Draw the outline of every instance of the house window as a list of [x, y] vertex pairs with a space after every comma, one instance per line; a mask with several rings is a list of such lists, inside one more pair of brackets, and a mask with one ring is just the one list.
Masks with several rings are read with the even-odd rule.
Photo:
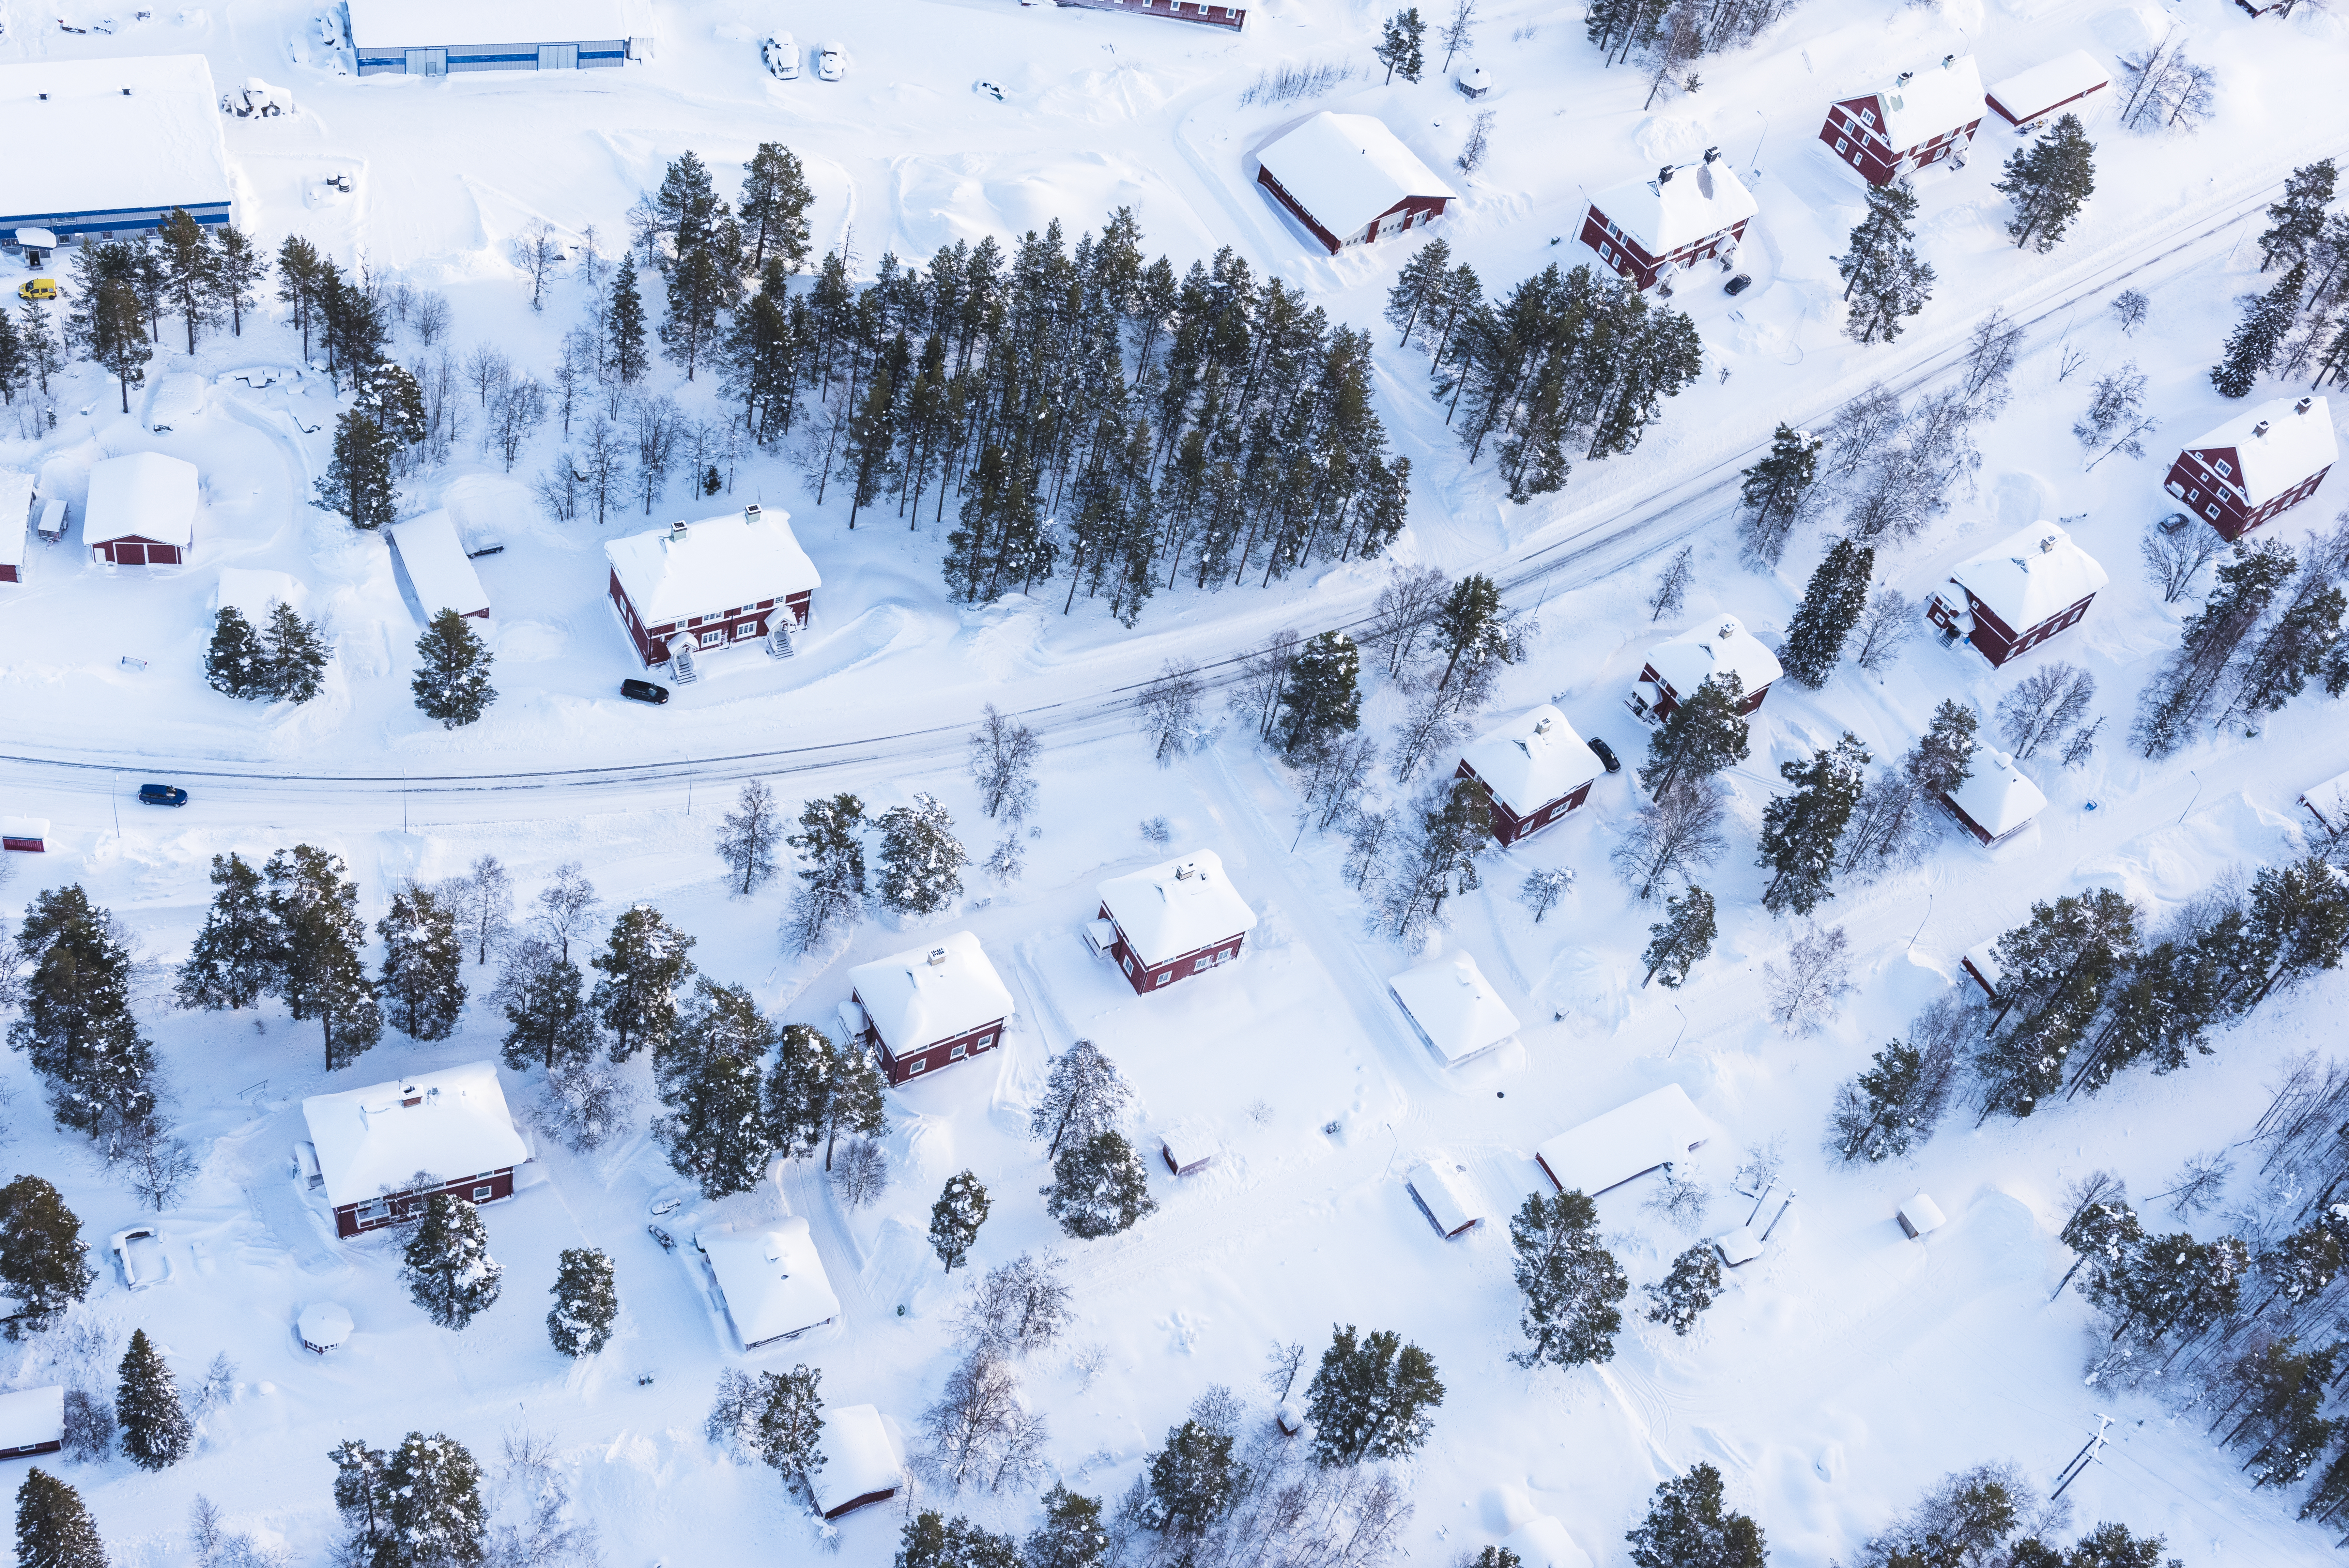
[[908, 1076], [916, 1075], [925, 1071], [927, 1064], [927, 1057], [916, 1057], [911, 1062], [907, 1070]]
[[390, 1205], [387, 1199], [378, 1199], [359, 1205], [357, 1213], [357, 1223], [363, 1227], [383, 1223], [391, 1218]]
[[973, 1048], [977, 1051], [983, 1051], [990, 1047], [995, 1044], [996, 1036], [992, 1034], [988, 1034], [978, 1040]]
[[1862, 109], [1862, 119], [1870, 126], [1874, 125], [1876, 117], [1872, 109]]
[[968, 1054], [968, 1046], [962, 1044], [957, 1044], [950, 1048], [948, 1061], [955, 1061], [964, 1059]]
[[733, 635], [737, 640], [756, 638], [760, 631], [759, 623], [755, 620], [745, 620], [736, 625]]
[[1848, 149], [1847, 140], [1839, 137], [1837, 141], [1837, 148], [1839, 154], [1847, 153]]
[[1154, 983], [1158, 985], [1163, 985], [1169, 982], [1172, 977], [1172, 971], [1159, 972]]
[[2220, 474], [2231, 477], [2231, 466], [2226, 460], [2220, 459], [2212, 465]]
[[1135, 971], [1135, 964], [1131, 955], [1125, 955], [1121, 961], [1125, 972], [1131, 975]]
[[2208, 515], [2214, 520], [2220, 516], [2220, 509], [2215, 504], [2208, 507]]
[[1210, 967], [1213, 961], [1212, 957], [1206, 955], [1202, 955], [1195, 961], [1193, 973], [1203, 972]]
[[723, 628], [713, 628], [702, 632], [699, 639], [700, 646], [705, 649], [712, 649], [723, 646], [727, 639]]
[[494, 1190], [493, 1186], [483, 1185], [475, 1187], [472, 1190], [472, 1200], [477, 1203], [489, 1201], [492, 1199]]
[[1615, 261], [1615, 257], [1609, 245], [1602, 244], [1599, 248], [1602, 260], [1611, 265]]

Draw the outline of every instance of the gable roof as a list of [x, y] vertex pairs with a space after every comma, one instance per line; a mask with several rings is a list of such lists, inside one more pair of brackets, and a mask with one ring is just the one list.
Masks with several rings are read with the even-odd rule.
[[1258, 918], [1229, 881], [1217, 854], [1203, 849], [1183, 857], [1102, 882], [1098, 896], [1137, 958], [1146, 965], [1156, 965], [1254, 929]]
[[813, 1244], [806, 1218], [793, 1216], [744, 1233], [719, 1227], [697, 1234], [696, 1244], [708, 1259], [728, 1311], [746, 1350], [838, 1317], [841, 1309]]
[[1300, 205], [1340, 240], [1348, 238], [1410, 196], [1455, 198], [1457, 194], [1396, 137], [1382, 120], [1371, 116], [1320, 111], [1262, 149], [1258, 161]]
[[451, 514], [443, 509], [390, 525], [388, 532], [428, 619], [445, 607], [467, 616], [486, 613], [491, 607], [490, 600], [459, 538]]
[[483, 1061], [303, 1100], [303, 1110], [332, 1208], [373, 1199], [387, 1190], [404, 1191], [419, 1169], [448, 1180], [526, 1163], [531, 1154], [512, 1122], [492, 1061]]
[[13, 1449], [61, 1442], [64, 1431], [63, 1386], [50, 1386], [0, 1394], [0, 1449]]
[[0, 201], [0, 229], [14, 230], [16, 219], [54, 219], [51, 229], [76, 232], [105, 213], [214, 206], [231, 202], [232, 190], [217, 96], [207, 58], [200, 53], [77, 59], [42, 59], [0, 66], [0, 112], [39, 155], [13, 157]]
[[859, 1499], [895, 1490], [904, 1483], [903, 1469], [876, 1406], [866, 1404], [823, 1409], [820, 1447], [824, 1463], [808, 1475], [819, 1512], [829, 1517]]
[[1557, 708], [1545, 703], [1485, 733], [1464, 748], [1462, 755], [1495, 797], [1520, 815], [1526, 815], [1598, 777], [1604, 769], [1593, 751], [1573, 732]]
[[1500, 1045], [1516, 1035], [1520, 1023], [1484, 976], [1471, 955], [1464, 951], [1392, 976], [1389, 987], [1421, 1034], [1448, 1064], [1456, 1064]]
[[1444, 1235], [1450, 1236], [1486, 1218], [1487, 1206], [1472, 1175], [1448, 1157], [1439, 1156], [1413, 1167], [1406, 1178], [1406, 1184]]
[[2047, 799], [2036, 784], [2018, 770], [2010, 753], [1986, 748], [1974, 753], [1969, 776], [1948, 797], [1963, 815], [1994, 841], [2028, 823], [2046, 807]]
[[83, 527], [86, 546], [131, 537], [191, 547], [198, 500], [198, 471], [192, 463], [160, 453], [143, 452], [101, 461], [91, 469]]
[[1629, 181], [1597, 192], [1588, 203], [1646, 250], [1651, 258], [1661, 259], [1674, 250], [1726, 230], [1755, 215], [1759, 206], [1723, 158], [1675, 166], [1667, 180], [1661, 176]]
[[1896, 82], [1874, 93], [1883, 117], [1879, 129], [1896, 151], [1903, 151], [1981, 119], [1984, 109], [1984, 94], [1977, 64], [1971, 56], [1956, 56], [1944, 64], [1938, 64], [1912, 73], [1905, 83]]
[[1651, 649], [1646, 660], [1672, 690], [1677, 698], [1685, 701], [1706, 680], [1724, 671], [1738, 675], [1745, 699], [1782, 676], [1783, 668], [1772, 650], [1746, 630], [1737, 617], [1723, 613]]
[[24, 563], [26, 534], [29, 528], [36, 487], [33, 475], [19, 471], [0, 468], [0, 566], [20, 566]]
[[2075, 50], [1992, 84], [1985, 95], [1989, 105], [2016, 125], [2032, 119], [2080, 96], [2109, 86], [2109, 76], [2088, 51]]
[[[2189, 452], [2233, 448], [2239, 472], [2231, 480], [2249, 507], [2256, 508], [2334, 462], [2339, 450], [2326, 398], [2306, 400], [2274, 399], [2247, 410], [2186, 446]], [[2303, 400], [2310, 405], [2303, 413], [2297, 405]]]
[[1579, 1190], [1591, 1198], [1661, 1165], [1684, 1158], [1691, 1149], [1709, 1138], [1711, 1127], [1677, 1084], [1670, 1084], [1575, 1127], [1539, 1146], [1536, 1156], [1560, 1191]]
[[2073, 541], [2068, 532], [2054, 523], [2042, 521], [2028, 525], [1954, 567], [1949, 576], [1974, 595], [2013, 631], [2020, 633], [2058, 614], [2106, 586], [2110, 579], [2101, 565]]
[[608, 541], [605, 551], [636, 612], [647, 627], [812, 590], [821, 586], [822, 577], [790, 528], [788, 513], [763, 507], [753, 514], [748, 510]]
[[373, 49], [414, 47], [601, 41], [628, 37], [630, 26], [624, 0], [347, 0], [352, 40], [357, 47]]
[[851, 984], [892, 1054], [913, 1052], [1012, 1015], [1014, 1002], [975, 936], [965, 930], [947, 935], [936, 942], [855, 967], [848, 972]]

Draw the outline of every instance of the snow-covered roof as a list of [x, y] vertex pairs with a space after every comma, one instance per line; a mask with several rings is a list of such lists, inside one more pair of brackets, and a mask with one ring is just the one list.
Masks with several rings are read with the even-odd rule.
[[1523, 817], [1597, 778], [1604, 768], [1596, 755], [1572, 730], [1558, 709], [1545, 703], [1489, 731], [1464, 747], [1462, 755], [1495, 797]]
[[354, 1331], [354, 1322], [347, 1309], [332, 1301], [307, 1305], [297, 1317], [297, 1333], [305, 1345], [321, 1352], [333, 1349], [346, 1343]]
[[607, 542], [605, 552], [638, 616], [650, 627], [814, 590], [823, 579], [796, 539], [784, 511], [767, 508], [731, 513]]
[[1940, 1227], [1947, 1222], [1943, 1213], [1930, 1197], [1920, 1190], [1899, 1207], [1898, 1213], [1913, 1237], [1919, 1236]]
[[1454, 198], [1457, 194], [1400, 140], [1382, 120], [1370, 115], [1318, 112], [1260, 151], [1259, 162], [1314, 219], [1340, 239], [1348, 238], [1410, 196]]
[[1465, 1168], [1447, 1158], [1440, 1158], [1415, 1165], [1406, 1176], [1407, 1186], [1440, 1230], [1447, 1237], [1486, 1218], [1486, 1207], [1483, 1194]]
[[203, 415], [209, 392], [203, 378], [192, 372], [180, 371], [159, 376], [148, 396], [144, 419], [151, 430], [168, 431]]
[[2109, 87], [2109, 76], [2092, 55], [2084, 50], [2075, 50], [1992, 84], [1985, 94], [1989, 106], [2018, 126], [2085, 94]]
[[1724, 231], [1755, 215], [1759, 206], [1723, 158], [1713, 159], [1672, 168], [1669, 180], [1659, 176], [1632, 180], [1603, 190], [1590, 197], [1590, 204], [1643, 248], [1651, 258], [1662, 258], [1674, 250]]
[[849, 971], [850, 983], [891, 1053], [902, 1055], [1009, 1017], [1015, 1012], [1014, 1001], [974, 934], [961, 930], [924, 946], [858, 966]]
[[93, 465], [84, 513], [83, 539], [88, 546], [132, 536], [185, 547], [192, 546], [199, 480], [198, 470], [189, 462], [164, 454], [142, 452], [101, 461]]
[[1254, 929], [1258, 918], [1229, 881], [1217, 854], [1205, 848], [1183, 857], [1101, 882], [1097, 893], [1131, 949], [1146, 966], [1165, 962]]
[[[2276, 399], [2246, 410], [2188, 445], [2188, 450], [2206, 452], [2232, 447], [2239, 471], [2232, 480], [2249, 507], [2256, 508], [2334, 462], [2338, 447], [2326, 398], [2303, 400]], [[2297, 405], [2302, 400], [2310, 405], [2303, 413]]]
[[2310, 788], [2301, 795], [2301, 801], [2329, 832], [2338, 832], [2349, 824], [2349, 774], [2344, 774]]
[[417, 594], [419, 607], [428, 618], [446, 607], [463, 615], [481, 615], [490, 611], [490, 601], [457, 534], [452, 514], [441, 509], [390, 526], [388, 531]]
[[2040, 521], [2024, 527], [1954, 567], [1949, 576], [1983, 603], [2014, 632], [2023, 632], [2057, 615], [2106, 587], [2110, 578], [2099, 563], [2072, 540], [2067, 531], [2054, 523]]
[[299, 611], [306, 601], [306, 589], [287, 573], [269, 569], [223, 568], [220, 574], [214, 609], [234, 607], [256, 628], [266, 624], [275, 604], [284, 603]]
[[1666, 1163], [1679, 1160], [1709, 1137], [1711, 1127], [1678, 1085], [1668, 1085], [1557, 1136], [1538, 1147], [1536, 1157], [1560, 1190], [1579, 1190], [1593, 1197]]
[[1561, 1521], [1550, 1515], [1538, 1515], [1520, 1526], [1501, 1542], [1502, 1547], [1515, 1554], [1524, 1568], [1591, 1568], [1591, 1559], [1576, 1542]]
[[818, 1257], [806, 1219], [794, 1216], [743, 1233], [719, 1228], [698, 1233], [695, 1242], [709, 1259], [727, 1308], [746, 1349], [837, 1318], [841, 1307]]
[[48, 818], [25, 815], [0, 816], [0, 838], [15, 840], [30, 840], [45, 842], [48, 835], [50, 823]]
[[859, 1500], [897, 1489], [904, 1482], [903, 1468], [876, 1407], [866, 1404], [826, 1408], [823, 1414], [820, 1449], [825, 1462], [810, 1475], [819, 1511], [828, 1518]]
[[524, 1164], [531, 1157], [511, 1116], [492, 1061], [481, 1061], [347, 1091], [308, 1097], [302, 1104], [331, 1206], [337, 1208], [409, 1188], [412, 1176], [421, 1170], [449, 1180]]
[[104, 227], [107, 213], [144, 215], [172, 207], [219, 207], [232, 201], [232, 189], [213, 78], [204, 56], [186, 54], [44, 60], [0, 66], [0, 109], [20, 146], [0, 187], [0, 230], [49, 219], [47, 226], [70, 232]]
[[2025, 825], [2047, 805], [2046, 798], [2037, 785], [2017, 769], [2010, 753], [1986, 748], [1974, 753], [1969, 775], [1949, 797], [1961, 813], [1993, 841]]
[[1749, 632], [1736, 617], [1723, 613], [1651, 649], [1646, 660], [1671, 689], [1678, 700], [1685, 701], [1707, 680], [1726, 671], [1737, 674], [1746, 699], [1781, 677], [1784, 669], [1772, 650]]
[[1501, 1000], [1469, 953], [1463, 951], [1407, 971], [1390, 979], [1392, 992], [1423, 1038], [1448, 1064], [1456, 1064], [1495, 1048], [1514, 1037], [1520, 1026], [1518, 1019]]
[[347, 0], [352, 43], [359, 48], [601, 41], [628, 37], [631, 32], [627, 9], [621, 0]]
[[22, 566], [25, 559], [26, 541], [30, 524], [35, 488], [34, 476], [19, 471], [0, 468], [0, 565]]
[[1876, 93], [1885, 119], [1881, 129], [1894, 150], [1904, 151], [1981, 119], [1984, 107], [1984, 91], [1975, 59], [1970, 56], [1960, 56], [1911, 74], [1907, 81], [1888, 86]]
[[1965, 951], [1961, 956], [1961, 965], [1967, 969], [1980, 987], [1995, 999], [1996, 989], [2002, 979], [2002, 967], [1995, 958], [1996, 939], [1992, 939]]
[[62, 1441], [64, 1430], [63, 1389], [60, 1385], [0, 1394], [0, 1449], [14, 1449]]

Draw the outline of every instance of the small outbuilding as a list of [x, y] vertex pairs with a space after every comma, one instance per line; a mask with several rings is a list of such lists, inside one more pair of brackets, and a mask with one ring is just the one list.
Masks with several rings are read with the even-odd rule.
[[59, 1385], [0, 1394], [0, 1459], [32, 1457], [61, 1450], [64, 1433], [64, 1390]]
[[1257, 182], [1334, 255], [1346, 248], [1392, 237], [1439, 217], [1458, 195], [1379, 119], [1369, 115], [1315, 112], [1260, 151]]
[[1465, 1167], [1440, 1157], [1414, 1166], [1406, 1177], [1406, 1188], [1415, 1205], [1441, 1236], [1448, 1240], [1461, 1236], [1482, 1224], [1486, 1215], [1485, 1199]]
[[1215, 1143], [1201, 1129], [1190, 1124], [1182, 1124], [1164, 1131], [1160, 1137], [1162, 1158], [1170, 1172], [1178, 1178], [1197, 1174], [1215, 1163], [1217, 1152]]
[[1931, 1198], [1920, 1190], [1899, 1208], [1896, 1218], [1907, 1239], [1914, 1240], [1946, 1224], [1945, 1216]]
[[2247, 410], [2182, 449], [2165, 478], [2166, 490], [2230, 541], [2310, 498], [2323, 481], [2339, 451], [2326, 398], [2303, 397], [2292, 401], [2279, 398]]
[[159, 452], [137, 452], [99, 462], [92, 468], [83, 517], [83, 538], [97, 562], [119, 566], [183, 565], [191, 558], [200, 490], [198, 469], [191, 463]]
[[2002, 968], [1995, 958], [1994, 941], [1985, 942], [1967, 950], [1961, 958], [1961, 968], [1982, 991], [1989, 1001], [1994, 1003], [1999, 1001], [1998, 986], [2002, 978]]
[[1928, 619], [1950, 640], [1962, 639], [1995, 668], [2083, 620], [2094, 597], [2110, 581], [2104, 568], [2058, 524], [2042, 520], [2014, 533], [1951, 570], [1947, 586], [1936, 591], [1927, 606]]
[[1597, 192], [1588, 202], [1578, 237], [1611, 269], [1644, 291], [1672, 269], [1702, 260], [1733, 255], [1759, 206], [1717, 148], [1709, 148], [1698, 162], [1662, 166], [1652, 179], [1630, 181]]
[[695, 1244], [707, 1259], [727, 1312], [746, 1352], [769, 1343], [795, 1338], [807, 1330], [837, 1321], [841, 1308], [814, 1247], [807, 1220], [796, 1215], [744, 1233], [720, 1228], [698, 1233]]
[[1230, 882], [1216, 852], [1201, 849], [1186, 857], [1100, 883], [1097, 919], [1109, 922], [1112, 934], [1106, 949], [1137, 994], [1150, 992], [1186, 977], [1236, 961], [1258, 918]]
[[1708, 680], [1723, 675], [1735, 675], [1743, 695], [1738, 712], [1750, 714], [1760, 707], [1769, 688], [1784, 672], [1773, 650], [1749, 632], [1737, 617], [1723, 614], [1651, 649], [1626, 704], [1637, 717], [1651, 724], [1661, 724], [1686, 697]]
[[861, 1020], [863, 1039], [878, 1050], [885, 1073], [892, 1085], [956, 1064], [997, 1047], [1015, 1010], [1013, 999], [976, 937], [968, 931], [950, 934], [933, 946], [912, 950], [851, 969], [851, 1020]]
[[1986, 748], [1974, 753], [1969, 776], [1953, 791], [1941, 793], [1937, 798], [1947, 812], [1983, 846], [1992, 846], [2007, 840], [2030, 824], [2048, 803], [2038, 786], [2017, 768], [2010, 753]]
[[1679, 1085], [1667, 1085], [1553, 1137], [1537, 1149], [1536, 1160], [1559, 1191], [1578, 1190], [1593, 1198], [1640, 1176], [1682, 1158], [1709, 1140], [1712, 1128]]
[[855, 1510], [893, 1498], [904, 1485], [904, 1468], [885, 1421], [874, 1406], [868, 1404], [826, 1408], [823, 1414], [819, 1446], [825, 1462], [809, 1477], [819, 1513], [827, 1521], [836, 1520]]
[[651, 36], [636, 33], [626, 0], [347, 0], [350, 41], [358, 74], [404, 74], [428, 77], [481, 71], [539, 71], [615, 67], [652, 56]]
[[1523, 1568], [1592, 1568], [1592, 1561], [1557, 1517], [1544, 1514], [1531, 1518], [1503, 1540], [1501, 1548], [1513, 1554]]
[[[812, 596], [823, 579], [791, 528], [788, 513], [753, 504], [738, 512], [607, 542], [610, 596], [640, 659], [647, 668], [673, 661], [676, 680], [694, 679], [694, 660], [730, 646], [754, 645], [784, 628], [805, 628], [812, 613]], [[783, 652], [788, 644], [771, 640], [770, 652]]]
[[1480, 780], [1491, 795], [1493, 831], [1504, 847], [1548, 826], [1583, 805], [1604, 766], [1554, 705], [1544, 704], [1483, 734], [1464, 748], [1454, 776]]
[[1985, 102], [2010, 124], [2024, 130], [2058, 110], [2085, 109], [2088, 98], [2109, 88], [2109, 77], [2093, 55], [2084, 50], [2075, 50], [1994, 83], [1986, 90]]
[[1833, 103], [1819, 138], [1872, 184], [1883, 185], [1939, 161], [1961, 158], [1981, 121], [1985, 107], [1983, 88], [1976, 63], [1971, 56], [1950, 55], [1935, 67], [1900, 73], [1889, 88]]
[[322, 1355], [347, 1344], [354, 1331], [354, 1322], [349, 1313], [338, 1303], [325, 1301], [306, 1306], [297, 1318], [297, 1333], [305, 1350]]
[[45, 853], [50, 826], [49, 819], [32, 816], [0, 816], [0, 851]]
[[[513, 1196], [516, 1170], [532, 1158], [513, 1122], [492, 1061], [481, 1061], [359, 1088], [305, 1098], [302, 1106], [339, 1238], [348, 1239], [406, 1219], [433, 1194], [443, 1193], [480, 1205]], [[416, 1185], [419, 1172], [437, 1179], [431, 1186]]]
[[2328, 836], [2337, 837], [2349, 833], [2349, 774], [2344, 774], [2309, 788], [2299, 797], [2301, 803]]
[[23, 582], [27, 535], [32, 531], [36, 488], [33, 476], [21, 471], [0, 469], [0, 584]]
[[460, 616], [487, 619], [491, 615], [491, 602], [456, 531], [454, 519], [447, 510], [437, 510], [388, 527], [394, 551], [406, 572], [422, 614], [428, 621], [443, 609], [455, 609]]
[[1521, 1024], [1484, 975], [1471, 954], [1462, 950], [1391, 977], [1389, 989], [1421, 1039], [1447, 1066], [1456, 1066], [1514, 1042]]
[[233, 192], [213, 78], [204, 55], [180, 54], [35, 60], [0, 66], [0, 108], [20, 145], [0, 190], [0, 236], [40, 250], [60, 241], [158, 229], [174, 209], [184, 210], [200, 224], [215, 227], [231, 222]]

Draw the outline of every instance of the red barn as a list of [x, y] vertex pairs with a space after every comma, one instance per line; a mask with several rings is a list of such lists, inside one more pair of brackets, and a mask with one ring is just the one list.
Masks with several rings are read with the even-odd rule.
[[1951, 55], [1924, 72], [1902, 72], [1889, 88], [1836, 102], [1828, 112], [1820, 139], [1872, 183], [1881, 185], [1932, 163], [1963, 153], [1983, 116], [1985, 94], [1973, 57]]
[[1669, 268], [1690, 265], [1698, 259], [1733, 256], [1758, 207], [1717, 149], [1708, 149], [1699, 163], [1662, 167], [1653, 180], [1627, 182], [1597, 193], [1588, 203], [1578, 237], [1609, 267], [1644, 291]]
[[1540, 830], [1583, 805], [1603, 766], [1594, 753], [1571, 731], [1560, 711], [1546, 703], [1478, 738], [1464, 749], [1454, 776], [1481, 780], [1491, 795], [1493, 832], [1504, 846]]
[[2105, 570], [2056, 524], [2039, 521], [1951, 569], [1948, 587], [1936, 591], [1927, 607], [1928, 618], [1950, 641], [1961, 637], [1996, 668], [2083, 619], [2095, 595], [2110, 581]]
[[678, 681], [695, 679], [695, 658], [729, 647], [768, 639], [770, 651], [780, 656], [791, 651], [783, 629], [806, 627], [821, 574], [797, 542], [785, 514], [752, 504], [738, 513], [616, 539], [605, 546], [610, 566], [609, 594], [631, 640], [647, 668], [673, 661]]
[[191, 558], [199, 493], [198, 470], [189, 462], [160, 453], [138, 452], [97, 462], [91, 472], [83, 523], [84, 538], [96, 561], [117, 566], [182, 565]]
[[1197, 0], [1054, 0], [1061, 7], [1085, 8], [1150, 16], [1239, 31], [1244, 28], [1247, 14], [1247, 8], [1216, 4], [1204, 4]]
[[[493, 1063], [483, 1061], [370, 1086], [306, 1098], [302, 1106], [338, 1237], [347, 1239], [411, 1218], [428, 1197], [440, 1192], [480, 1204], [512, 1197], [516, 1169], [531, 1158], [507, 1107]], [[418, 1176], [429, 1173], [430, 1185], [417, 1185]]]
[[1735, 674], [1744, 695], [1739, 712], [1753, 713], [1762, 703], [1769, 687], [1784, 671], [1771, 649], [1751, 635], [1734, 616], [1723, 615], [1651, 649], [1626, 706], [1645, 722], [1661, 725], [1687, 696], [1714, 676]]
[[1186, 857], [1107, 880], [1099, 885], [1100, 909], [1090, 939], [1097, 949], [1116, 960], [1135, 992], [1145, 993], [1236, 960], [1257, 917], [1226, 877], [1217, 855], [1202, 849]]
[[2230, 542], [2314, 494], [2338, 454], [2326, 399], [2303, 397], [2293, 403], [2281, 398], [2245, 411], [2183, 449], [2168, 473], [2164, 487]]
[[843, 1011], [853, 1034], [878, 1048], [885, 1075], [894, 1086], [926, 1072], [954, 1064], [998, 1046], [1014, 1008], [1013, 1000], [974, 935], [957, 931], [939, 942], [855, 967], [850, 972], [852, 1001]]
[[1259, 155], [1258, 182], [1333, 254], [1348, 246], [1372, 243], [1424, 224], [1442, 213], [1457, 195], [1376, 118], [1324, 111], [1313, 115], [1264, 148]]

